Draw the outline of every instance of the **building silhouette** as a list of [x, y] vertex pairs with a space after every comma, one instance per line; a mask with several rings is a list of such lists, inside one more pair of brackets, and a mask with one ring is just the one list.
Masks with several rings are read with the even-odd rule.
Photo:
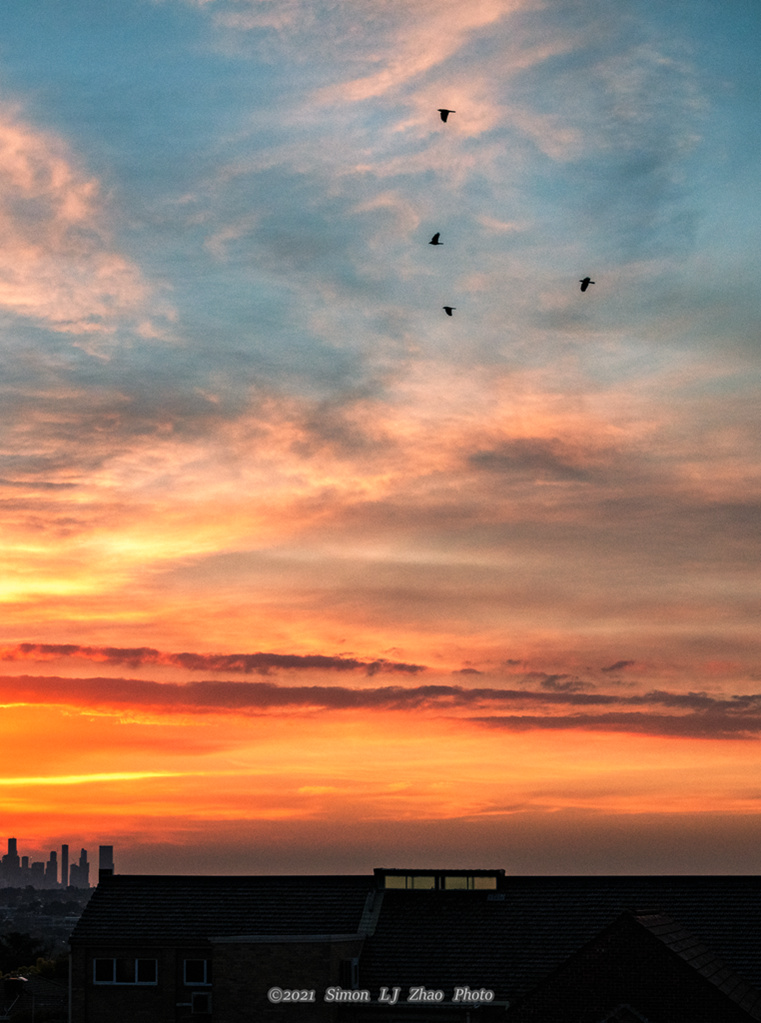
[[70, 871], [70, 883], [73, 887], [82, 888], [89, 887], [89, 872], [90, 866], [87, 857], [87, 850], [82, 849], [80, 855], [78, 863], [71, 866]]
[[372, 875], [235, 877], [128, 875], [105, 876], [95, 890], [71, 936], [71, 1023], [163, 1023], [205, 1018], [212, 1023], [522, 1023], [745, 1023], [761, 1020], [761, 878], [750, 876], [505, 876], [504, 870], [376, 869]]
[[[72, 886], [76, 888], [90, 888], [90, 865], [86, 848], [82, 849], [77, 862], [69, 864], [69, 847], [67, 843], [61, 846], [60, 865], [60, 875], [58, 851], [51, 850], [47, 861], [30, 861], [29, 856], [19, 856], [17, 838], [7, 838], [7, 851], [0, 859], [0, 887], [24, 887], [31, 886], [38, 889], [54, 889]], [[99, 850], [99, 876], [111, 876], [114, 872], [113, 845], [100, 845]]]

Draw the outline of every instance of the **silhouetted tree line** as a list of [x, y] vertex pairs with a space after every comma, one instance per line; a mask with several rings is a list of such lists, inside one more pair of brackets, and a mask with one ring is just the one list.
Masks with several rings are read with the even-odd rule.
[[45, 959], [49, 951], [43, 942], [29, 934], [13, 931], [0, 937], [0, 974], [4, 975], [10, 972], [25, 968], [36, 967], [38, 959]]

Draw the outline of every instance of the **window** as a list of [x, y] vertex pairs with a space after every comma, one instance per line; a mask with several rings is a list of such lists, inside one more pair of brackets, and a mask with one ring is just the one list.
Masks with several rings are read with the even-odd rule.
[[341, 987], [355, 990], [359, 988], [359, 958], [355, 957], [348, 959], [341, 959], [339, 967], [339, 976]]
[[450, 890], [495, 890], [498, 886], [498, 877], [501, 872], [476, 873], [440, 871], [433, 874], [412, 872], [406, 873], [382, 873], [385, 889]]
[[208, 967], [208, 961], [205, 959], [184, 959], [184, 983], [187, 985], [206, 985], [210, 983]]
[[211, 1013], [211, 994], [207, 993], [194, 992], [191, 996], [191, 1014], [196, 1015], [207, 1015]]
[[385, 887], [389, 889], [397, 888], [418, 889], [430, 890], [436, 888], [436, 877], [433, 875], [388, 875], [385, 879]]
[[462, 889], [473, 890], [496, 889], [497, 885], [497, 877], [489, 876], [459, 875], [445, 875], [442, 879], [444, 883], [443, 886], [447, 889]]
[[454, 875], [456, 876], [447, 876], [442, 879], [444, 882], [444, 887], [447, 889], [468, 889], [473, 887], [472, 883], [473, 879], [472, 877]]
[[115, 959], [94, 959], [94, 983], [108, 983], [110, 984], [115, 982]]
[[137, 984], [157, 984], [157, 961], [154, 959], [135, 959], [135, 975]]
[[407, 880], [406, 876], [402, 875], [387, 875], [384, 880], [384, 887], [387, 889], [405, 889]]
[[146, 958], [96, 958], [93, 962], [93, 978], [95, 984], [126, 985], [157, 985], [157, 960]]
[[493, 890], [497, 888], [497, 878], [493, 876], [474, 876], [473, 881], [473, 888], [479, 890]]

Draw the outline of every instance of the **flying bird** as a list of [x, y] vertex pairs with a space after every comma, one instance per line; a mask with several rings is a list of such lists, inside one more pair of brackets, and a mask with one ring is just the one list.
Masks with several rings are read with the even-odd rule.
[[429, 244], [434, 245], [439, 245], [444, 244], [439, 241], [440, 236], [440, 232], [436, 232], [433, 236], [429, 243]]
[[441, 121], [446, 122], [449, 114], [457, 112], [455, 111], [442, 108], [438, 108], [439, 112], [441, 116]]
[[579, 289], [583, 292], [585, 292], [590, 284], [594, 284], [596, 282], [592, 281], [588, 276], [580, 280], [581, 288]]
[[452, 316], [452, 314], [453, 310], [457, 308], [455, 307], [443, 306], [445, 307], [442, 307], [448, 316]]

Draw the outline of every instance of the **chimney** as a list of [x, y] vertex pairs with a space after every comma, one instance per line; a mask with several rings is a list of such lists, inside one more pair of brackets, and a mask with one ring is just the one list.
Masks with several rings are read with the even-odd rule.
[[113, 876], [114, 872], [113, 849], [113, 845], [101, 845], [99, 848], [99, 881], [107, 877]]

